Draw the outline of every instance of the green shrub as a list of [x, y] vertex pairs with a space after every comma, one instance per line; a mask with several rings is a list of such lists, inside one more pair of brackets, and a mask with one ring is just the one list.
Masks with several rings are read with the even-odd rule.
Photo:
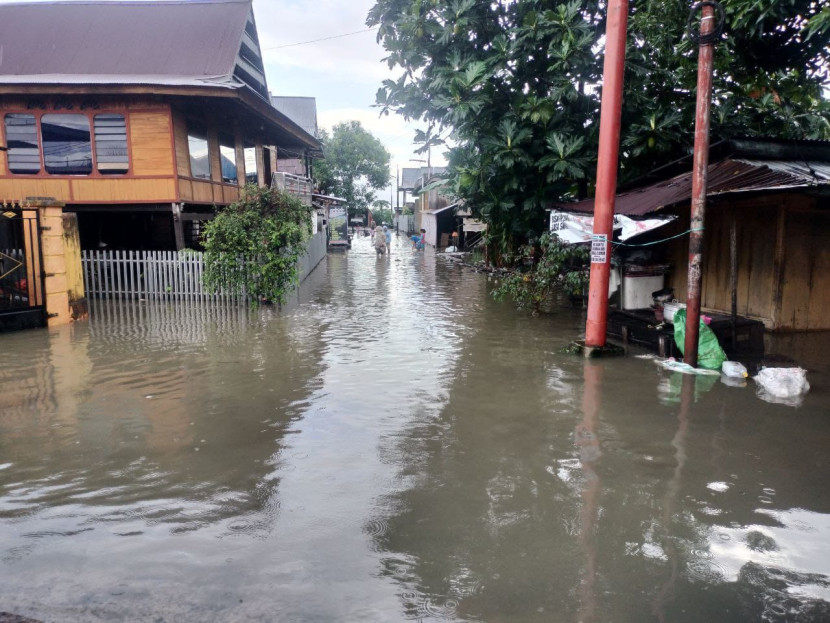
[[203, 236], [205, 252], [205, 285], [212, 289], [221, 289], [236, 294], [245, 293], [256, 301], [263, 300], [281, 303], [297, 282], [297, 260], [304, 251], [309, 231], [309, 220], [312, 208], [304, 205], [297, 197], [284, 191], [251, 185], [244, 188], [239, 201], [220, 210], [216, 217], [206, 224]]
[[555, 288], [559, 287], [572, 296], [582, 294], [588, 283], [589, 275], [588, 268], [589, 252], [585, 246], [564, 244], [557, 236], [545, 232], [536, 244], [521, 245], [518, 255], [509, 258], [515, 269], [504, 277], [492, 294], [497, 301], [510, 297], [520, 309], [531, 309], [535, 315], [541, 312], [542, 306], [550, 297]]

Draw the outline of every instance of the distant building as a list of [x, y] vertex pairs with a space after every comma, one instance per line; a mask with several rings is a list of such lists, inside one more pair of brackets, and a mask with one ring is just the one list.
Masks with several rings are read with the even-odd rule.
[[[317, 119], [316, 97], [275, 96], [270, 97], [272, 106], [302, 128], [310, 135], [317, 139], [319, 138]], [[297, 149], [286, 147], [277, 147], [277, 167], [279, 171], [302, 176], [313, 177], [313, 159], [322, 155], [319, 149]]]
[[120, 3], [91, 0], [84, 2], [47, 2], [0, 4], [3, 38], [0, 59], [0, 145], [9, 149], [0, 153], [0, 202], [46, 196], [66, 203], [65, 212], [77, 212], [82, 248], [179, 249], [197, 242], [200, 222], [213, 217], [215, 207], [235, 202], [244, 183], [270, 185], [280, 152], [306, 155], [321, 148], [315, 134], [271, 105], [251, 0], [193, 0], [182, 2], [142, 0]]

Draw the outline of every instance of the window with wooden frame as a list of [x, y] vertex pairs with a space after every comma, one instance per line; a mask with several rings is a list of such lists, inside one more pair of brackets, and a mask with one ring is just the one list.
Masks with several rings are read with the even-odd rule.
[[9, 173], [35, 175], [44, 171], [50, 175], [90, 175], [95, 172], [106, 175], [125, 174], [129, 173], [129, 151], [127, 143], [127, 124], [125, 114], [101, 113], [96, 114], [43, 112], [39, 114], [25, 113], [8, 113], [3, 117], [8, 146]]
[[211, 180], [211, 171], [209, 145], [206, 126], [204, 124], [191, 120], [187, 121], [188, 147], [191, 172], [191, 177]]
[[219, 133], [219, 142], [221, 169], [222, 181], [225, 183], [238, 184], [237, 160], [236, 155], [235, 139], [231, 134]]
[[258, 184], [258, 174], [257, 151], [255, 143], [251, 141], [246, 140], [243, 144], [244, 165], [245, 173], [245, 184]]
[[126, 119], [122, 114], [103, 113], [94, 115], [94, 126], [95, 146], [97, 170], [103, 175], [123, 174], [127, 173], [129, 168], [129, 157], [128, 153]]
[[50, 113], [41, 116], [41, 142], [46, 172], [50, 174], [67, 175], [88, 175], [93, 171], [91, 133], [89, 118], [82, 114]]
[[9, 171], [14, 174], [35, 174], [41, 171], [40, 151], [37, 128], [37, 123], [35, 115], [26, 113], [10, 113], [5, 115], [4, 120], [5, 138], [6, 142]]

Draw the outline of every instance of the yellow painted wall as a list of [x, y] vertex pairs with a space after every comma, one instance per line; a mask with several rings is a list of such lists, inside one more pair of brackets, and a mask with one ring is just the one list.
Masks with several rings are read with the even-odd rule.
[[[87, 316], [87, 311], [81, 257], [80, 238], [76, 213], [63, 213], [62, 216], [65, 269], [67, 290], [71, 316], [76, 320]], [[48, 265], [45, 265], [47, 272], [51, 272]]]

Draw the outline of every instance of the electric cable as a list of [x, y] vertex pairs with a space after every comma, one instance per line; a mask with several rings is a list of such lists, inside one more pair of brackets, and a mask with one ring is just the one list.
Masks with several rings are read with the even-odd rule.
[[659, 240], [637, 244], [612, 241], [612, 245], [616, 246], [635, 247], [643, 247], [658, 244], [687, 235], [693, 232], [705, 230], [702, 227], [700, 228], [693, 228], [675, 235]]
[[[725, 13], [723, 8], [718, 2], [707, 0], [706, 1], [698, 2], [691, 7], [686, 27], [688, 37], [694, 43], [698, 45], [708, 45], [713, 43], [719, 39], [722, 33], [725, 22]], [[702, 35], [692, 27], [697, 11], [705, 7], [711, 7], [715, 10], [717, 22], [713, 30], [706, 35]]]
[[372, 31], [378, 27], [373, 27], [357, 31], [311, 40], [263, 48], [263, 50], [273, 50], [303, 45], [345, 37]]

